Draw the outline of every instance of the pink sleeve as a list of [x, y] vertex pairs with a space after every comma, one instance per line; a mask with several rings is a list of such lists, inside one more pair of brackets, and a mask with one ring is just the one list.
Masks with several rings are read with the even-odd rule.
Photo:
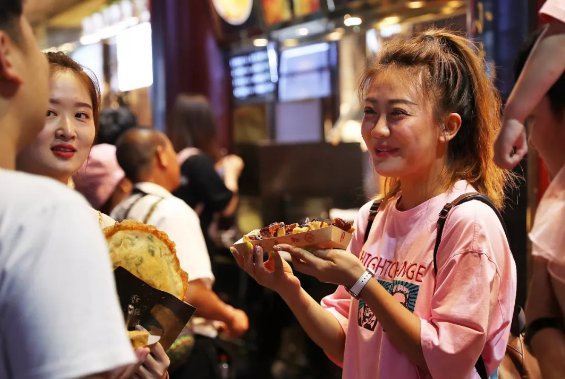
[[462, 378], [469, 377], [478, 358], [485, 345], [489, 319], [490, 287], [496, 273], [495, 269], [486, 255], [478, 253], [465, 253], [454, 256], [438, 274], [436, 291], [431, 301], [431, 320], [421, 320], [421, 343], [425, 359], [432, 377], [436, 379], [447, 378]]
[[421, 344], [429, 371], [434, 379], [467, 378], [472, 374], [478, 357], [482, 354], [489, 374], [493, 372], [504, 356], [515, 299], [516, 289], [516, 274], [515, 265], [501, 225], [490, 208], [480, 202], [469, 202], [458, 207], [448, 219], [438, 254], [438, 273], [436, 279], [436, 288], [430, 303], [430, 316], [428, 320], [421, 320]]
[[[340, 285], [334, 293], [322, 299], [321, 303], [322, 307], [335, 316], [341, 325], [346, 335], [347, 333], [349, 322], [349, 314], [351, 302], [352, 299], [348, 292]], [[359, 257], [359, 255], [364, 244], [364, 236], [368, 218], [368, 213], [372, 203], [372, 201], [363, 206], [360, 210], [354, 225], [355, 229], [352, 239], [347, 249], [347, 251]], [[330, 356], [330, 359], [341, 367], [342, 363]]]
[[540, 15], [544, 20], [548, 22], [552, 19], [555, 19], [564, 23], [565, 23], [565, 0], [547, 0], [544, 4], [540, 10]]

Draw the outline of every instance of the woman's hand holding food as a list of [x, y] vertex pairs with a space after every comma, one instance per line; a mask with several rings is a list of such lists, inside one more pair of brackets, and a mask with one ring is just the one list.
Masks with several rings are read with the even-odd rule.
[[167, 370], [170, 364], [170, 360], [165, 351], [160, 343], [157, 343], [151, 347], [151, 354], [148, 355], [145, 361], [137, 370], [133, 375], [132, 378], [137, 379], [162, 379], [166, 377]]
[[345, 286], [349, 287], [353, 286], [366, 270], [364, 266], [356, 256], [344, 250], [332, 249], [319, 249], [313, 248], [307, 250], [290, 245], [280, 244], [274, 248], [279, 251], [287, 251], [292, 257], [292, 262], [294, 269], [307, 275], [313, 276], [322, 282]]
[[274, 251], [269, 254], [269, 258], [265, 263], [263, 259], [263, 251], [261, 247], [257, 246], [254, 248], [252, 244], [247, 241], [245, 250], [240, 253], [234, 248], [230, 249], [239, 266], [243, 269], [261, 285], [271, 289], [283, 296], [297, 294], [301, 288], [299, 279], [293, 274], [293, 270], [287, 262], [283, 260], [279, 253]]
[[140, 347], [135, 349], [134, 350], [135, 354], [138, 360], [137, 363], [125, 366], [114, 370], [110, 373], [109, 378], [112, 379], [126, 379], [130, 378], [136, 371], [145, 361], [149, 355], [150, 349], [146, 347]]

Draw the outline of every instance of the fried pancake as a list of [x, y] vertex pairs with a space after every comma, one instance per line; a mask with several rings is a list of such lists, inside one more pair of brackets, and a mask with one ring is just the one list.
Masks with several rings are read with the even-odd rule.
[[188, 285], [188, 274], [181, 269], [174, 244], [165, 233], [152, 226], [130, 220], [126, 220], [104, 229], [114, 269], [121, 266], [145, 282], [153, 287], [173, 295], [183, 301]]
[[145, 346], [148, 344], [149, 334], [147, 331], [139, 331], [135, 330], [137, 331], [128, 331], [129, 338], [133, 348], [136, 348]]

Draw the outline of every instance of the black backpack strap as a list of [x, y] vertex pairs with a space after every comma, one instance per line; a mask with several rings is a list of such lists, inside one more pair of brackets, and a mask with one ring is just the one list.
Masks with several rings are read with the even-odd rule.
[[369, 233], [372, 226], [375, 218], [379, 210], [380, 205], [381, 205], [383, 200], [382, 199], [378, 199], [373, 202], [369, 212], [368, 222], [364, 236], [364, 243], [366, 243], [368, 239]]
[[[449, 212], [455, 207], [468, 201], [477, 200], [482, 202], [489, 206], [494, 211], [503, 227], [506, 236], [508, 239], [508, 233], [504, 222], [502, 216], [496, 207], [489, 198], [484, 195], [474, 192], [476, 193], [467, 193], [460, 196], [452, 202], [445, 205], [441, 211], [437, 222], [438, 224], [436, 241], [434, 249], [433, 258], [434, 272], [437, 276], [437, 255], [442, 236], [442, 234]], [[488, 379], [487, 369], [482, 355], [480, 355], [475, 365], [475, 368], [481, 379]], [[520, 314], [521, 308], [516, 306], [515, 315], [512, 320], [511, 331], [522, 329], [524, 328], [519, 326], [517, 321], [521, 317], [517, 317], [516, 313], [523, 315], [523, 310]]]
[[479, 193], [473, 192], [475, 193], [467, 193], [460, 196], [450, 203], [448, 203], [444, 206], [439, 215], [438, 222], [437, 235], [435, 244], [433, 257], [434, 271], [437, 276], [437, 254], [441, 242], [443, 230], [449, 213], [454, 207], [472, 200], [477, 200], [482, 202], [489, 206], [494, 211], [503, 227], [503, 228], [508, 239], [508, 233], [502, 216], [496, 207], [488, 197]]

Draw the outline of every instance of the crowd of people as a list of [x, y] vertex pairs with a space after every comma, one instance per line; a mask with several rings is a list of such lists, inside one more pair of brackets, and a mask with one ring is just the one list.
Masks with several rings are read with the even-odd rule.
[[[312, 340], [343, 370], [343, 378], [505, 378], [502, 365], [509, 341], [523, 332], [516, 329], [516, 267], [499, 212], [503, 210], [506, 190], [521, 180], [511, 170], [527, 154], [528, 138], [543, 159], [553, 179], [538, 208], [531, 234], [533, 266], [526, 309], [525, 342], [543, 379], [565, 378], [565, 152], [565, 0], [548, 0], [540, 12], [549, 22], [526, 41], [515, 63], [516, 86], [503, 110], [499, 94], [486, 73], [479, 49], [469, 40], [445, 30], [431, 30], [385, 42], [357, 88], [364, 105], [364, 116], [360, 132], [369, 151], [375, 172], [388, 179], [385, 193], [359, 210], [351, 243], [346, 250], [310, 248], [304, 249], [282, 244], [269, 251], [248, 244], [244, 251], [231, 249], [235, 262], [257, 282], [279, 294]], [[217, 230], [232, 219], [239, 203], [238, 180], [244, 165], [240, 157], [223, 153], [217, 138], [213, 112], [203, 96], [179, 95], [166, 133], [138, 125], [134, 116], [124, 108], [101, 110], [101, 95], [95, 76], [63, 53], [42, 53], [22, 12], [22, 0], [0, 0], [0, 179], [0, 364], [0, 378], [177, 378], [222, 379], [222, 356], [227, 355], [218, 333], [237, 339], [249, 330], [247, 313], [224, 302], [214, 291], [214, 257], [218, 252]], [[179, 337], [192, 342], [180, 357], [158, 344], [132, 349], [117, 295], [109, 254], [101, 229], [127, 218], [155, 226], [174, 242], [181, 268], [189, 274], [190, 284], [184, 300], [198, 309]], [[319, 303], [304, 290], [294, 270], [338, 287]], [[290, 262], [281, 257], [282, 251], [290, 253]]]

